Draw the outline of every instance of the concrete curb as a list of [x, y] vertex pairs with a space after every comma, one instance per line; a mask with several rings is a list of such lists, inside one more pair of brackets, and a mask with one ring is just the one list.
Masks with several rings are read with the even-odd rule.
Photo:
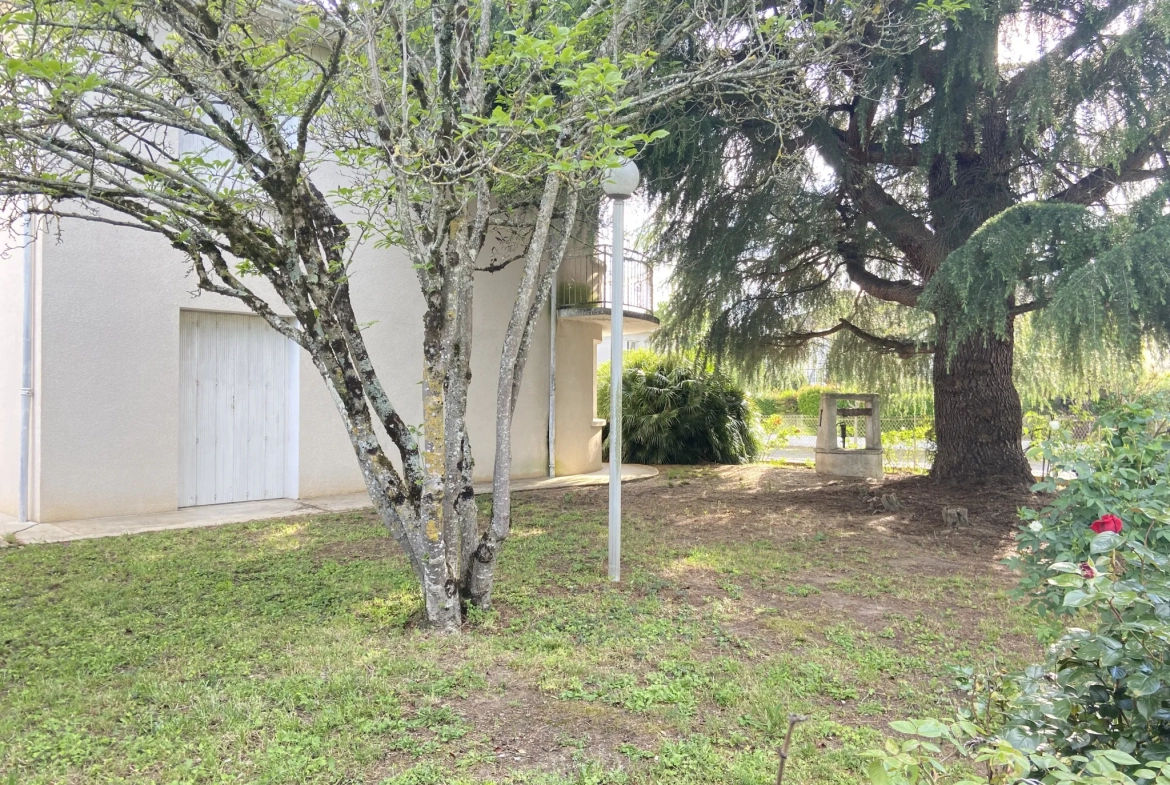
[[[160, 513], [74, 520], [48, 523], [18, 522], [9, 516], [0, 515], [0, 548], [12, 544], [27, 545], [126, 535], [144, 532], [196, 528], [277, 518], [294, 517], [358, 510], [371, 506], [368, 494], [359, 493], [308, 499], [278, 499], [184, 508]], [[608, 485], [608, 466], [604, 466], [598, 472], [561, 477], [518, 479], [512, 482], [513, 491], [549, 490]], [[622, 466], [622, 482], [627, 483], [653, 478], [659, 474], [657, 468], [636, 464]], [[475, 485], [476, 495], [490, 494], [490, 482]]]

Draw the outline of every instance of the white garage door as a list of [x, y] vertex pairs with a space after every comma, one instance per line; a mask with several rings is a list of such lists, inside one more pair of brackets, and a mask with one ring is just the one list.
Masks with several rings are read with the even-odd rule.
[[180, 327], [180, 507], [295, 496], [296, 355], [293, 344], [258, 317], [183, 310]]

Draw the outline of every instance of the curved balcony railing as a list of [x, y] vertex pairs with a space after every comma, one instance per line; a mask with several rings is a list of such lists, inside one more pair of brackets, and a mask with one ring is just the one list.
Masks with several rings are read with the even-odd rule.
[[[611, 261], [612, 250], [606, 246], [598, 246], [590, 254], [564, 258], [560, 272], [557, 292], [559, 308], [567, 309], [612, 308]], [[623, 311], [654, 316], [654, 291], [652, 267], [639, 252], [625, 248], [623, 266]]]

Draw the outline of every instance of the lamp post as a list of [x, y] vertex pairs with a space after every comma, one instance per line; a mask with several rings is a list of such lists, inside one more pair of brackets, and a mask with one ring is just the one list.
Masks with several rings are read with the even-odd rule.
[[613, 209], [611, 277], [612, 285], [611, 310], [611, 361], [609, 441], [610, 447], [609, 480], [608, 574], [611, 581], [620, 581], [621, 523], [622, 402], [624, 291], [623, 249], [624, 231], [624, 202], [637, 189], [640, 178], [637, 166], [628, 159], [618, 167], [609, 171], [602, 183], [602, 190], [612, 199]]

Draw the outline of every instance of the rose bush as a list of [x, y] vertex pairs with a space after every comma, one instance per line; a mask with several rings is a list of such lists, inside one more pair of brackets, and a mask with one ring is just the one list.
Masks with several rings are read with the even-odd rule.
[[[1103, 412], [1088, 440], [1071, 443], [1060, 435], [1032, 447], [1032, 457], [1042, 458], [1053, 468], [1048, 477], [1033, 487], [1038, 491], [1057, 494], [1048, 505], [1038, 511], [1026, 508], [1019, 513], [1025, 524], [1016, 535], [1018, 556], [1008, 561], [1020, 574], [1020, 591], [1041, 615], [1067, 616], [1077, 610], [1063, 604], [1063, 592], [1048, 582], [1052, 564], [1088, 562], [1093, 538], [1103, 532], [1134, 539], [1156, 552], [1170, 553], [1170, 527], [1161, 523], [1170, 504], [1170, 396], [1160, 394], [1118, 405]], [[1050, 638], [1059, 635], [1060, 625], [1050, 628]]]
[[1022, 672], [975, 679], [972, 706], [953, 721], [923, 720], [896, 722], [892, 727], [912, 738], [888, 742], [885, 749], [871, 751], [870, 780], [879, 785], [919, 785], [925, 783], [967, 783], [982, 782], [1170, 785], [1170, 576], [1170, 399], [1156, 397], [1120, 405], [1101, 416], [1094, 439], [1087, 445], [1050, 440], [1037, 448], [1056, 470], [1035, 489], [1059, 493], [1041, 511], [1022, 510], [1017, 557], [1010, 561], [1021, 573], [1021, 592], [1037, 611], [1061, 625], [1043, 663], [1030, 666]]

